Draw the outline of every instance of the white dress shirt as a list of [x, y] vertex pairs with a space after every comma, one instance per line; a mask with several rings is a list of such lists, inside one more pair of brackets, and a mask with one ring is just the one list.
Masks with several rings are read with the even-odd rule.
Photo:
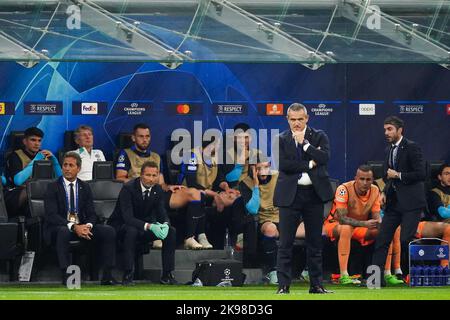
[[[394, 159], [392, 159], [393, 163], [395, 163], [397, 159], [398, 149], [399, 151], [399, 146], [403, 138], [403, 136], [399, 137], [401, 138], [394, 144], [390, 146], [396, 146], [395, 150], [394, 148], [393, 157]], [[401, 179], [401, 172], [398, 172], [399, 176], [400, 181]], [[395, 159], [395, 161], [393, 160]]]
[[[78, 203], [76, 203], [78, 199], [78, 182], [76, 179], [75, 181], [71, 182], [64, 177], [63, 176], [63, 180], [66, 193], [66, 198], [68, 201], [67, 205], [69, 206], [70, 202], [70, 185], [72, 182], [73, 186], [74, 190], [74, 194], [76, 199], [74, 199], [75, 206], [78, 208]], [[68, 221], [67, 226], [72, 233], [72, 231], [71, 229], [74, 224], [73, 222], [69, 222]], [[93, 225], [90, 223], [85, 224], [88, 225], [92, 230]], [[70, 208], [67, 209], [70, 210]], [[78, 213], [79, 212], [75, 213], [78, 214]]]
[[[312, 181], [311, 180], [308, 173], [304, 172], [302, 172], [298, 180], [298, 185], [312, 185]], [[303, 145], [303, 152], [306, 152], [310, 145], [309, 143], [305, 143], [307, 144]], [[311, 159], [309, 162], [309, 169], [311, 169], [313, 168], [313, 164]], [[304, 136], [306, 132], [306, 125], [303, 131], [302, 132]], [[298, 144], [297, 139], [296, 141], [294, 137], [294, 140], [297, 148]], [[293, 138], [294, 136], [294, 132], [292, 132]]]
[[[150, 197], [150, 193], [151, 193], [152, 186], [151, 186], [148, 188], [143, 185], [142, 182], [140, 182], [142, 194], [143, 199], [145, 199], [145, 193], [148, 189], [149, 193], [149, 197]], [[150, 225], [149, 223], [145, 223], [144, 226], [144, 230], [148, 230], [148, 228]]]

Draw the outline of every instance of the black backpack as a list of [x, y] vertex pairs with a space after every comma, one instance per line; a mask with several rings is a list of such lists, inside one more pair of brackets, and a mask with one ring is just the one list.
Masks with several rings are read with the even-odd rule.
[[200, 286], [242, 286], [245, 280], [245, 274], [242, 273], [242, 262], [229, 259], [215, 259], [213, 260], [207, 260], [196, 263], [196, 267], [192, 275], [192, 284]]

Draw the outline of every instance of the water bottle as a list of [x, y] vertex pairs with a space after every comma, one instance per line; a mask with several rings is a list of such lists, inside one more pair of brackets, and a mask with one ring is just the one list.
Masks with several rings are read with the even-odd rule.
[[430, 286], [430, 268], [429, 266], [425, 266], [423, 269], [423, 278], [422, 285], [425, 286]]
[[444, 282], [445, 280], [445, 285], [450, 286], [450, 275], [449, 268], [447, 265], [444, 270], [445, 270]]
[[225, 251], [227, 254], [227, 258], [232, 259], [234, 259], [234, 249], [232, 245], [231, 244], [231, 239], [230, 237], [228, 227], [225, 231], [224, 247]]
[[424, 281], [423, 273], [424, 275], [423, 270], [424, 269], [420, 266], [417, 266], [416, 269], [416, 273], [417, 275], [416, 280], [417, 278], [416, 282], [416, 286], [423, 286], [423, 279]]
[[448, 267], [442, 267], [441, 282], [441, 286], [446, 286], [447, 282], [448, 272]]
[[437, 266], [431, 266], [430, 269], [430, 286], [437, 286], [436, 276], [437, 272]]
[[444, 285], [442, 283], [442, 275], [443, 267], [441, 266], [437, 266], [435, 276], [435, 284], [436, 286], [440, 286]]
[[410, 286], [413, 287], [417, 285], [417, 268], [415, 266], [411, 266], [410, 271]]

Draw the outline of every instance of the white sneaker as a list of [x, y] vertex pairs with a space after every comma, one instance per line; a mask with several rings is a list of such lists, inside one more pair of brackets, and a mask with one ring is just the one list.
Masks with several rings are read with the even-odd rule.
[[244, 246], [243, 237], [243, 233], [241, 233], [237, 235], [237, 239], [236, 241], [235, 248], [238, 252], [239, 251], [243, 250]]
[[186, 249], [190, 249], [195, 250], [202, 249], [203, 247], [202, 245], [197, 242], [194, 238], [195, 237], [191, 237], [189, 238], [184, 240], [184, 248]]
[[270, 272], [266, 275], [266, 279], [268, 279], [270, 284], [278, 284], [277, 271], [274, 271], [276, 270]]
[[162, 241], [163, 240], [154, 240], [152, 246], [153, 249], [162, 249], [163, 244]]
[[203, 248], [204, 249], [211, 249], [213, 248], [212, 244], [210, 244], [207, 238], [205, 233], [203, 233], [198, 235], [198, 242]]

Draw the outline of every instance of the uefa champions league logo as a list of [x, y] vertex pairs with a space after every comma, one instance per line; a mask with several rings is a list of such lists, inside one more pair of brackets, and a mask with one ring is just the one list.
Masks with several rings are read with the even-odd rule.
[[440, 247], [442, 248], [439, 248], [439, 253], [437, 255], [438, 258], [442, 259], [446, 257], [445, 253], [444, 252], [444, 248]]

